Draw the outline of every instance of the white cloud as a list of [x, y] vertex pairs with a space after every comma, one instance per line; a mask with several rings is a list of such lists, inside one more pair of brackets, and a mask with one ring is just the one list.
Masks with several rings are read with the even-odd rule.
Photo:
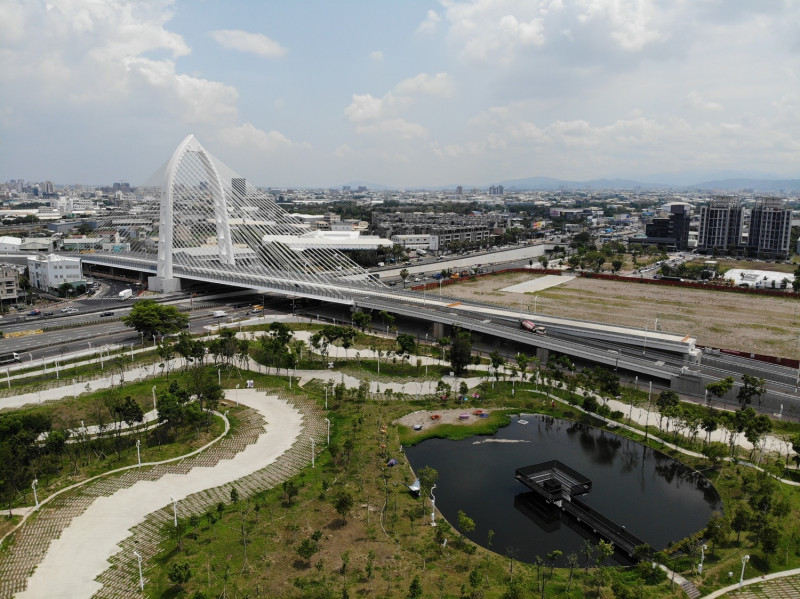
[[452, 80], [447, 73], [441, 73], [431, 76], [426, 73], [421, 73], [416, 76], [405, 80], [401, 82], [395, 87], [395, 91], [400, 94], [424, 94], [443, 97], [451, 97], [454, 91]]
[[281, 133], [276, 131], [272, 131], [266, 132], [257, 128], [250, 122], [234, 127], [230, 127], [220, 130], [218, 135], [220, 140], [231, 146], [237, 147], [245, 149], [255, 148], [269, 152], [273, 152], [280, 149], [297, 148], [308, 150], [312, 149], [311, 144], [305, 143], [294, 143]]
[[224, 47], [242, 52], [249, 53], [268, 58], [281, 58], [287, 53], [287, 49], [277, 42], [260, 33], [252, 33], [239, 30], [230, 30], [226, 29], [222, 30], [211, 31], [211, 36], [215, 41]]
[[578, 0], [568, 3], [557, 0], [441, 0], [445, 8], [444, 16], [447, 26], [447, 39], [457, 50], [462, 58], [468, 62], [508, 64], [516, 60], [526, 48], [539, 48], [558, 45], [562, 41], [569, 41], [582, 47], [593, 47], [605, 53], [614, 47], [626, 52], [639, 52], [652, 45], [667, 40], [670, 36], [655, 25], [663, 20], [672, 23], [664, 14], [668, 9], [663, 9], [649, 0]]
[[349, 121], [357, 123], [362, 122], [380, 119], [383, 114], [384, 100], [374, 97], [370, 94], [354, 94], [352, 97], [352, 102], [345, 110], [345, 115]]
[[372, 61], [375, 62], [382, 62], [384, 58], [384, 55], [382, 51], [372, 51], [369, 56]]
[[126, 65], [131, 72], [137, 75], [151, 87], [175, 103], [176, 111], [185, 123], [217, 123], [221, 125], [235, 121], [237, 114], [236, 103], [239, 96], [235, 88], [218, 82], [205, 80], [176, 73], [174, 64], [170, 61], [155, 61], [144, 58], [126, 60]]
[[435, 33], [439, 22], [442, 20], [435, 10], [429, 9], [427, 13], [426, 18], [417, 28], [415, 32], [418, 35], [429, 35]]
[[704, 99], [699, 93], [693, 90], [687, 96], [690, 106], [697, 109], [708, 111], [719, 111], [725, 109], [722, 104]]

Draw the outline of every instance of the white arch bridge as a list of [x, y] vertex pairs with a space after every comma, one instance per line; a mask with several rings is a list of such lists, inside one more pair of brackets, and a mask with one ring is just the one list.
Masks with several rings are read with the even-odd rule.
[[[631, 369], [658, 378], [671, 378], [680, 368], [665, 363], [592, 346], [596, 342], [666, 353], [691, 361], [696, 354], [694, 337], [531, 314], [481, 304], [392, 289], [375, 280], [346, 255], [304, 235], [308, 230], [302, 222], [278, 205], [273, 194], [259, 190], [210, 154], [191, 134], [181, 143], [165, 166], [154, 177], [155, 182], [137, 197], [114, 210], [98, 224], [94, 235], [112, 239], [107, 251], [81, 254], [83, 262], [148, 273], [150, 289], [167, 293], [180, 290], [180, 280], [202, 281], [268, 293], [309, 298], [351, 306], [353, 310], [378, 309], [442, 324], [454, 325], [613, 366]], [[531, 318], [546, 325], [554, 333], [562, 332], [571, 336], [571, 341], [554, 335], [534, 336], [518, 329], [519, 318]], [[289, 235], [298, 241], [290, 245], [274, 240]]]

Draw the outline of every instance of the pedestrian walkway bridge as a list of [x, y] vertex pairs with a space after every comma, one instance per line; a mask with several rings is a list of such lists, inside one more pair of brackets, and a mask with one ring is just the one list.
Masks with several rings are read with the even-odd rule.
[[549, 506], [555, 506], [584, 526], [613, 544], [615, 548], [632, 557], [637, 546], [646, 545], [645, 541], [626, 530], [625, 526], [619, 525], [577, 498], [591, 491], [592, 481], [586, 477], [556, 459], [516, 469], [516, 479], [532, 490], [539, 499]]

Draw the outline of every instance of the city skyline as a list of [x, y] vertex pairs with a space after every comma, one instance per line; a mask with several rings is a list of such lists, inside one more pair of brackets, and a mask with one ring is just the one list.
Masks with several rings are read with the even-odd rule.
[[0, 84], [0, 178], [95, 184], [125, 181], [140, 186], [162, 165], [178, 142], [190, 132], [255, 185], [283, 187], [328, 187], [356, 181], [404, 188], [452, 185], [476, 186], [536, 176], [573, 180], [612, 178], [667, 181], [672, 176], [712, 178], [720, 174], [798, 178], [800, 124], [795, 120], [800, 94], [796, 73], [800, 47], [792, 36], [800, 20], [800, 7], [785, 3], [696, 2], [661, 5], [649, 2], [421, 1], [398, 3], [196, 3], [162, 0], [132, 4], [120, 1], [56, 2], [8, 2], [0, 6]]

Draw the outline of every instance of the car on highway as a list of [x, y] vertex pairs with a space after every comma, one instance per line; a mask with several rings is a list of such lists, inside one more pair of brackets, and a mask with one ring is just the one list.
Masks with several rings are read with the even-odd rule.
[[72, 307], [66, 307], [61, 310], [62, 313], [69, 313], [67, 314], [76, 313], [80, 311], [76, 308]]
[[101, 317], [106, 317], [115, 315], [113, 311], [105, 311], [100, 314]]
[[42, 315], [46, 317], [48, 316], [52, 316], [55, 314], [51, 311], [44, 311]]
[[36, 309], [35, 309], [28, 312], [28, 316], [37, 316], [41, 314], [40, 310]]

